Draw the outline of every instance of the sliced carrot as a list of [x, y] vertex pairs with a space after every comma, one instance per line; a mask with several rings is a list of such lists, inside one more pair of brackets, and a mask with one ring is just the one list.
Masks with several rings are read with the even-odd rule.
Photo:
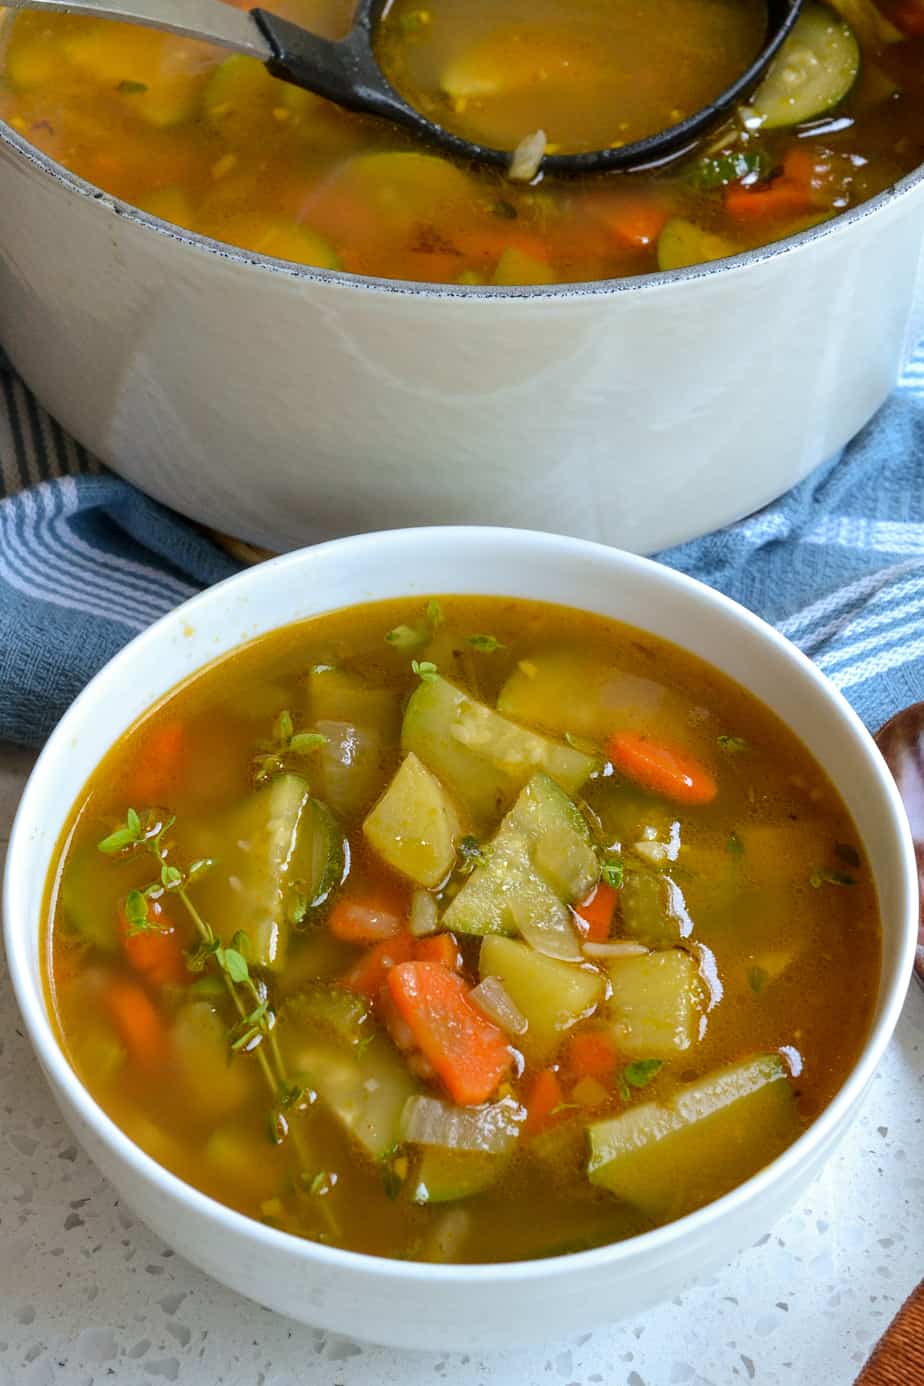
[[511, 1065], [511, 1055], [504, 1033], [468, 1000], [468, 987], [462, 978], [439, 963], [416, 961], [397, 965], [388, 973], [387, 988], [398, 1012], [409, 1028], [417, 1046], [436, 1072], [455, 1101], [467, 1105], [481, 1103], [491, 1096]]
[[527, 1115], [523, 1128], [524, 1133], [528, 1136], [534, 1135], [553, 1123], [558, 1114], [555, 1110], [564, 1104], [565, 1100], [563, 1089], [555, 1071], [549, 1068], [541, 1071], [536, 1077], [532, 1085], [526, 1105]]
[[123, 952], [131, 967], [151, 985], [157, 987], [189, 980], [189, 974], [176, 928], [163, 912], [159, 902], [148, 901], [148, 918], [156, 928], [141, 932], [132, 932], [124, 911], [120, 908], [119, 925]]
[[360, 943], [375, 943], [387, 938], [395, 937], [403, 931], [409, 912], [409, 899], [407, 889], [392, 880], [380, 880], [375, 883], [351, 887], [336, 901], [328, 917], [328, 929], [336, 937], [344, 941]]
[[583, 922], [585, 926], [582, 931], [587, 941], [600, 942], [608, 940], [617, 900], [617, 891], [601, 880], [584, 900], [574, 906], [574, 911]]
[[398, 964], [410, 961], [414, 955], [414, 940], [407, 934], [399, 934], [393, 938], [385, 939], [368, 949], [352, 968], [340, 980], [340, 984], [345, 988], [374, 1000], [386, 982], [390, 970]]
[[669, 218], [669, 214], [660, 203], [640, 194], [618, 193], [608, 197], [595, 200], [595, 210], [616, 240], [626, 248], [641, 250], [654, 245]]
[[616, 769], [652, 793], [681, 803], [692, 804], [704, 804], [712, 801], [718, 792], [714, 777], [706, 767], [685, 752], [652, 740], [639, 733], [616, 733], [608, 740], [606, 748], [608, 758]]
[[566, 1051], [566, 1064], [573, 1078], [591, 1077], [603, 1083], [611, 1085], [615, 1074], [617, 1059], [617, 1050], [612, 1037], [604, 1030], [577, 1031], [570, 1039]]
[[806, 214], [816, 206], [811, 187], [799, 179], [786, 174], [750, 187], [735, 182], [726, 189], [725, 207], [728, 214], [735, 222], [756, 223], [781, 220]]
[[131, 1058], [141, 1066], [152, 1067], [163, 1059], [166, 1051], [166, 1032], [160, 1014], [141, 985], [128, 979], [117, 978], [112, 981], [105, 994], [105, 1002], [120, 1037]]
[[140, 808], [160, 802], [172, 784], [181, 768], [185, 742], [185, 729], [181, 722], [168, 722], [154, 728], [144, 740], [132, 774], [133, 792]]
[[456, 937], [453, 933], [445, 932], [421, 939], [416, 943], [415, 955], [417, 960], [439, 963], [453, 971], [458, 971], [462, 965], [462, 957]]

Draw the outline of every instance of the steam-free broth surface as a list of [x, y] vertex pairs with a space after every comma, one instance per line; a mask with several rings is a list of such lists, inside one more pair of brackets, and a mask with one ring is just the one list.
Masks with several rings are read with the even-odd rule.
[[[464, 285], [506, 285], [588, 281], [678, 268], [735, 254], [829, 220], [889, 187], [924, 160], [924, 0], [831, 0], [832, 7], [809, 0], [793, 34], [755, 98], [685, 157], [652, 171], [574, 181], [540, 176], [527, 183], [449, 162], [387, 123], [351, 114], [268, 76], [258, 61], [175, 37], [71, 15], [9, 14], [0, 30], [0, 118], [72, 171], [128, 203], [197, 233], [268, 256], [361, 275]], [[414, 103], [448, 126], [510, 148], [544, 130], [551, 152], [620, 144], [683, 118], [746, 67], [763, 37], [763, 0], [586, 0], [579, 5], [543, 0], [525, 7], [521, 0], [396, 0], [385, 17], [381, 51], [394, 80]], [[347, 32], [353, 10], [349, 0], [281, 0], [273, 9], [331, 38]]]
[[825, 776], [787, 729], [744, 691], [688, 655], [637, 630], [566, 609], [507, 599], [445, 598], [359, 607], [278, 632], [221, 661], [178, 689], [117, 744], [86, 787], [65, 834], [48, 893], [46, 953], [50, 1003], [68, 1058], [98, 1103], [145, 1151], [189, 1183], [251, 1217], [328, 1244], [380, 1255], [439, 1261], [498, 1261], [557, 1254], [628, 1237], [687, 1212], [746, 1179], [798, 1136], [838, 1090], [867, 1035], [878, 978], [880, 939], [875, 895], [856, 830]]

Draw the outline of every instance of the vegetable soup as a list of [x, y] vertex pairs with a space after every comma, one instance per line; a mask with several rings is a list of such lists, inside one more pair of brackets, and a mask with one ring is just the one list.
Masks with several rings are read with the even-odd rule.
[[[71, 15], [19, 14], [5, 21], [0, 48], [0, 117], [64, 165], [118, 198], [197, 233], [269, 256], [364, 275], [465, 285], [543, 284], [594, 280], [679, 268], [757, 247], [829, 219], [889, 187], [924, 159], [924, 0], [809, 0], [796, 28], [752, 102], [683, 159], [644, 173], [517, 182], [496, 171], [476, 171], [437, 156], [388, 123], [354, 115], [268, 76], [258, 61], [180, 38]], [[452, 128], [511, 147], [543, 130], [547, 148], [565, 151], [625, 142], [688, 114], [746, 67], [760, 41], [765, 8], [758, 0], [617, 0], [584, 0], [580, 7], [557, 0], [394, 0], [383, 23], [382, 57], [395, 82], [416, 105]], [[279, 12], [333, 38], [345, 33], [352, 15], [349, 0], [280, 0]]]
[[553, 1256], [630, 1237], [692, 1211], [748, 1178], [793, 1142], [836, 1093], [857, 1058], [870, 1025], [879, 976], [880, 938], [875, 892], [854, 825], [817, 763], [770, 711], [712, 667], [641, 631], [570, 609], [511, 599], [447, 597], [359, 606], [278, 631], [219, 661], [171, 693], [115, 746], [86, 787], [63, 837], [48, 893], [46, 955], [49, 1004], [70, 1062], [103, 1110], [159, 1163], [224, 1204], [298, 1236], [375, 1255], [443, 1262], [489, 1262]]

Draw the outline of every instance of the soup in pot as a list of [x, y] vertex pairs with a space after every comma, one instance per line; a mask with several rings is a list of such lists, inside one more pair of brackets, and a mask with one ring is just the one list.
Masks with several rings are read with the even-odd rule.
[[[194, 232], [267, 256], [361, 275], [462, 285], [515, 285], [597, 280], [678, 268], [735, 254], [824, 222], [887, 188], [924, 159], [924, 0], [832, 0], [832, 8], [809, 0], [795, 30], [751, 104], [687, 156], [651, 171], [574, 180], [537, 176], [526, 182], [452, 163], [384, 122], [348, 113], [270, 76], [256, 60], [171, 36], [74, 16], [21, 13], [5, 22], [0, 51], [0, 118], [68, 168], [119, 199]], [[762, 0], [588, 0], [578, 6], [557, 0], [393, 0], [382, 25], [381, 57], [393, 80], [418, 108], [460, 133], [509, 147], [542, 131], [540, 149], [571, 151], [626, 142], [681, 119], [713, 97], [748, 65], [761, 43], [765, 14]], [[349, 0], [279, 0], [278, 12], [333, 38], [347, 31], [351, 15]]]

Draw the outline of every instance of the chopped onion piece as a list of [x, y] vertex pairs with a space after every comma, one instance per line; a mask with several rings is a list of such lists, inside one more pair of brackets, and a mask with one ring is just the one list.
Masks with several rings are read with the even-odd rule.
[[564, 909], [551, 911], [542, 921], [536, 919], [530, 909], [525, 907], [520, 900], [514, 899], [509, 904], [510, 913], [522, 938], [533, 948], [543, 955], [565, 961], [578, 962], [583, 960], [577, 933], [571, 922], [570, 912]]
[[528, 1021], [516, 1006], [499, 979], [493, 976], [488, 976], [469, 993], [469, 999], [511, 1036], [521, 1036], [528, 1030]]
[[422, 1259], [434, 1263], [449, 1263], [460, 1260], [463, 1245], [471, 1231], [472, 1219], [471, 1212], [467, 1209], [455, 1207], [447, 1210], [431, 1229], [423, 1248]]
[[512, 155], [508, 173], [509, 180], [528, 183], [534, 179], [538, 171], [546, 150], [547, 140], [545, 131], [540, 129], [526, 136], [518, 145]]
[[647, 954], [648, 950], [643, 944], [627, 939], [604, 942], [589, 942], [584, 944], [583, 950], [586, 956], [599, 959], [641, 956]]
[[435, 933], [438, 928], [438, 908], [436, 900], [429, 892], [422, 890], [416, 890], [412, 897], [409, 922], [409, 932], [416, 937], [423, 937]]
[[525, 1112], [514, 1100], [507, 1098], [495, 1103], [473, 1108], [457, 1107], [447, 1102], [424, 1096], [412, 1096], [406, 1101], [402, 1113], [400, 1127], [401, 1140], [416, 1144], [437, 1146], [445, 1149], [503, 1154], [509, 1152], [515, 1144]]

